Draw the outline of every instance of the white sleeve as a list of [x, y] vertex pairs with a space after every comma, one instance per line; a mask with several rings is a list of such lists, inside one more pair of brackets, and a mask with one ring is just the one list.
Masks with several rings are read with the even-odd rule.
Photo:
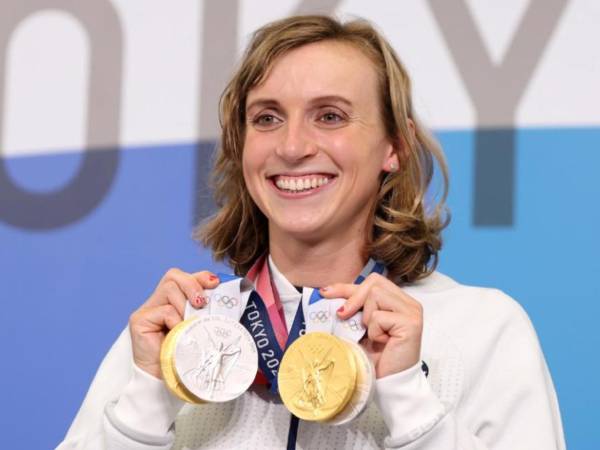
[[407, 450], [485, 450], [565, 450], [565, 444], [556, 394], [534, 329], [524, 311], [515, 302], [509, 319], [504, 321], [490, 337], [488, 350], [475, 365], [477, 383], [465, 390], [457, 405], [449, 406], [440, 402], [431, 388], [419, 364], [402, 372], [377, 380], [375, 399], [390, 433], [385, 441], [386, 448], [399, 448]]
[[79, 411], [67, 433], [63, 442], [58, 445], [57, 450], [161, 450], [170, 448], [174, 440], [172, 425], [179, 410], [183, 404], [168, 392], [163, 382], [137, 368], [133, 362], [129, 330], [125, 328], [101, 364]]

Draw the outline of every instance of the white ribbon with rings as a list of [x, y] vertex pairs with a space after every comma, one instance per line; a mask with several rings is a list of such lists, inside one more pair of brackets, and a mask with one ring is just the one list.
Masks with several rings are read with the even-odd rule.
[[214, 289], [204, 289], [204, 296], [207, 304], [202, 308], [196, 309], [187, 301], [184, 314], [185, 319], [196, 317], [220, 315], [227, 317], [235, 321], [239, 321], [245, 309], [254, 286], [248, 279], [220, 274], [221, 283]]
[[[318, 289], [308, 288], [304, 288], [302, 299], [305, 315], [306, 333], [316, 331], [328, 333], [358, 343], [367, 331], [363, 323], [363, 315], [362, 310], [358, 311], [354, 315], [347, 319], [340, 319], [337, 313], [338, 309], [346, 303], [347, 299], [341, 298], [325, 299], [320, 296]], [[378, 264], [371, 258], [355, 282], [358, 284], [364, 280], [370, 273], [374, 272], [381, 273], [384, 277], [388, 271], [380, 264]]]

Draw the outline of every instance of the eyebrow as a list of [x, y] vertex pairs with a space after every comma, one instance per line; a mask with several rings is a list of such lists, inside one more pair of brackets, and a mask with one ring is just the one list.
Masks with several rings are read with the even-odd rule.
[[[335, 95], [326, 95], [322, 96], [316, 97], [310, 100], [309, 104], [316, 104], [325, 102], [336, 103], [342, 103], [350, 107], [354, 106], [351, 101], [341, 96]], [[280, 103], [277, 99], [263, 98], [258, 98], [249, 103], [246, 107], [246, 111], [256, 107], [280, 107]]]
[[258, 107], [279, 107], [280, 104], [277, 100], [265, 98], [259, 98], [255, 100], [254, 100], [250, 103], [246, 105], [246, 111], [248, 111], [253, 108]]

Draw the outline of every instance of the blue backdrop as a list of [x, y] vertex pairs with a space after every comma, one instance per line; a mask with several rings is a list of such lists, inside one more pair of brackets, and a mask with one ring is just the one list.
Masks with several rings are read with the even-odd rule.
[[[0, 222], [0, 264], [3, 325], [0, 330], [4, 351], [0, 383], [3, 403], [0, 418], [3, 430], [3, 449], [52, 449], [63, 437], [104, 354], [126, 324], [129, 314], [143, 302], [166, 269], [174, 265], [190, 271], [208, 268], [219, 271], [206, 251], [199, 248], [191, 239], [195, 194], [198, 185], [195, 176], [195, 143], [121, 149], [118, 170], [107, 195], [92, 212], [73, 224], [41, 232], [25, 230]], [[514, 224], [507, 227], [473, 227], [474, 131], [438, 132], [450, 163], [452, 223], [445, 234], [440, 270], [465, 283], [498, 287], [517, 299], [529, 313], [538, 332], [557, 389], [569, 448], [587, 450], [600, 448], [600, 435], [596, 422], [600, 394], [594, 385], [600, 366], [597, 349], [600, 341], [596, 319], [600, 315], [598, 277], [600, 273], [598, 231], [600, 227], [598, 169], [600, 165], [600, 128], [576, 129], [518, 129], [516, 135]], [[69, 182], [82, 160], [81, 153], [6, 158], [7, 169], [14, 183], [33, 192], [52, 191]], [[40, 220], [49, 211], [39, 208]]]

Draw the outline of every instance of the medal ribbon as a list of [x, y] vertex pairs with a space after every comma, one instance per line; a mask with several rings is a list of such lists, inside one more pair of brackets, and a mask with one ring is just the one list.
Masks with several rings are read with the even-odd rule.
[[220, 283], [215, 289], [205, 289], [204, 293], [207, 303], [205, 307], [197, 309], [191, 306], [190, 301], [186, 303], [184, 318], [198, 317], [212, 315], [220, 315], [225, 316], [237, 322], [240, 318], [245, 309], [247, 303], [253, 289], [253, 284], [246, 279], [227, 274], [218, 274]]
[[[306, 327], [303, 302], [300, 302], [288, 336], [282, 305], [277, 292], [272, 283], [267, 259], [264, 255], [249, 271], [247, 277], [255, 280], [255, 288], [250, 297], [240, 321], [253, 337], [259, 354], [259, 367], [266, 380], [271, 392], [277, 393], [277, 374], [280, 363], [286, 348], [290, 346], [296, 339], [305, 333]], [[338, 327], [341, 331], [333, 333], [358, 342], [363, 335], [365, 330], [361, 323], [362, 311], [346, 321], [341, 321], [346, 326]], [[370, 273], [375, 272], [381, 274], [385, 272], [385, 266], [370, 259], [356, 280], [356, 284], [361, 283]], [[317, 303], [322, 299], [317, 288], [314, 288], [308, 297], [308, 306]], [[327, 306], [335, 306], [336, 299], [326, 302]], [[338, 299], [339, 302], [345, 302], [345, 299]], [[328, 317], [333, 317], [331, 312]]]
[[269, 386], [269, 390], [274, 393], [278, 392], [277, 379], [278, 369], [285, 349], [304, 333], [305, 327], [303, 309], [300, 302], [289, 334], [288, 334], [282, 305], [277, 292], [272, 283], [267, 259], [264, 255], [248, 272], [248, 278], [255, 277], [255, 289], [250, 296], [244, 312], [240, 320], [241, 324], [248, 330], [255, 342], [259, 356], [259, 367]]
[[[209, 303], [206, 307], [196, 310], [188, 302], [186, 306], [185, 317], [219, 314], [227, 316], [241, 323], [251, 335], [256, 345], [259, 357], [258, 362], [260, 371], [257, 375], [256, 382], [269, 385], [270, 392], [277, 393], [277, 375], [279, 366], [285, 350], [299, 337], [305, 333], [306, 327], [304, 310], [308, 311], [319, 320], [325, 317], [329, 320], [324, 327], [309, 326], [309, 331], [324, 331], [356, 341], [361, 339], [365, 330], [362, 324], [362, 311], [344, 321], [338, 320], [335, 311], [346, 299], [332, 299], [323, 303], [319, 303], [322, 299], [317, 288], [305, 288], [305, 292], [297, 310], [289, 334], [286, 326], [283, 307], [272, 281], [267, 257], [263, 255], [252, 267], [245, 278], [219, 273], [220, 286], [212, 290], [205, 290]], [[385, 273], [385, 266], [370, 259], [354, 283], [359, 285], [371, 272]]]

